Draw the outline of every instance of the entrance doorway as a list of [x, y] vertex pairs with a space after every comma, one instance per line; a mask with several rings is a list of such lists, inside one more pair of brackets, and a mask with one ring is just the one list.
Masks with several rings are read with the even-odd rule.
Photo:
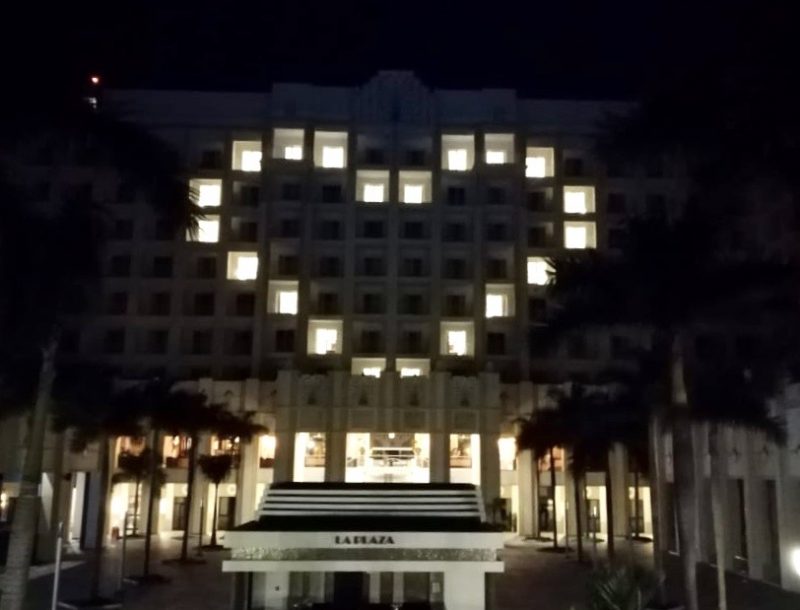
[[336, 572], [334, 575], [334, 584], [333, 605], [336, 610], [354, 610], [360, 608], [366, 602], [365, 595], [365, 574], [360, 572]]
[[414, 433], [348, 433], [347, 437], [345, 482], [357, 482], [406, 483], [425, 483], [429, 481], [430, 451], [428, 434]]

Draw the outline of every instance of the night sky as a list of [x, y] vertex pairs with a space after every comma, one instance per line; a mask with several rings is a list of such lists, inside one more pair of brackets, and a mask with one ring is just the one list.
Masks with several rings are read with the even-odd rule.
[[129, 87], [264, 90], [275, 80], [349, 85], [362, 83], [379, 69], [411, 69], [432, 87], [510, 87], [532, 97], [630, 98], [655, 81], [696, 61], [697, 57], [716, 53], [733, 45], [752, 44], [774, 28], [774, 24], [794, 21], [780, 15], [779, 3], [764, 0], [757, 16], [741, 8], [753, 2], [707, 0], [685, 3], [675, 0], [612, 0], [589, 2], [563, 0], [515, 2], [495, 1], [475, 2], [346, 0], [238, 3], [223, 0], [186, 2], [113, 2], [68, 2], [54, 10], [38, 5], [20, 9], [22, 14], [3, 43], [10, 72], [24, 86], [45, 87], [82, 79], [91, 72], [100, 73], [108, 87]]

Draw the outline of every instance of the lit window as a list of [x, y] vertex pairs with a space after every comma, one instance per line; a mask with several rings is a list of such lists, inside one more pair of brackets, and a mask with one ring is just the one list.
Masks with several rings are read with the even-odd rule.
[[507, 308], [508, 301], [506, 295], [493, 293], [486, 293], [486, 318], [499, 317], [504, 317], [508, 315], [508, 306]]
[[322, 146], [322, 167], [327, 168], [344, 168], [344, 148], [340, 146]]
[[219, 240], [219, 224], [220, 222], [218, 217], [207, 217], [198, 221], [197, 234], [194, 236], [187, 230], [187, 241], [193, 241], [207, 243], [217, 243]]
[[588, 245], [588, 231], [586, 226], [580, 225], [571, 226], [565, 225], [564, 244], [567, 249], [585, 249]]
[[447, 332], [447, 354], [452, 355], [463, 356], [467, 354], [467, 334], [466, 330], [451, 330]]
[[336, 352], [337, 343], [339, 334], [337, 329], [331, 328], [317, 328], [315, 332], [314, 343], [314, 352], [319, 355], [322, 355]]
[[527, 259], [527, 283], [533, 285], [546, 285], [549, 279], [549, 274], [552, 270], [546, 259], [537, 257], [532, 257]]
[[526, 147], [526, 170], [525, 175], [529, 178], [542, 178], [554, 176], [554, 152], [553, 148], [541, 147]]
[[400, 369], [400, 378], [411, 377], [417, 377], [422, 376], [422, 369], [417, 367], [404, 367]]
[[370, 202], [379, 203], [385, 201], [384, 196], [384, 184], [365, 183], [363, 187], [363, 202]]
[[298, 295], [296, 290], [281, 290], [277, 292], [276, 301], [276, 313], [296, 315], [298, 308]]
[[241, 153], [241, 171], [256, 172], [261, 171], [262, 151], [246, 150]]
[[197, 183], [193, 186], [196, 188], [198, 195], [197, 205], [201, 207], [218, 207], [221, 203], [221, 185], [219, 181], [215, 181], [214, 183]]
[[258, 271], [258, 265], [259, 261], [256, 253], [236, 252], [230, 252], [228, 262], [228, 279], [234, 279], [243, 281], [256, 279]]
[[468, 151], [465, 149], [452, 149], [448, 151], [448, 165], [447, 169], [457, 171], [466, 171], [468, 168]]
[[502, 150], [486, 150], [486, 164], [506, 164], [506, 152]]
[[423, 197], [424, 189], [423, 185], [411, 184], [405, 184], [403, 192], [403, 203], [414, 204], [419, 204], [423, 203]]
[[516, 441], [514, 437], [502, 437], [498, 439], [498, 449], [500, 465], [500, 470], [516, 470], [516, 454], [517, 452]]
[[364, 367], [360, 373], [364, 376], [379, 378], [381, 377], [382, 371], [381, 367]]
[[594, 187], [564, 187], [564, 212], [570, 214], [586, 214], [595, 212], [594, 197]]
[[302, 160], [303, 156], [303, 147], [300, 145], [290, 145], [284, 147], [284, 159], [289, 160]]

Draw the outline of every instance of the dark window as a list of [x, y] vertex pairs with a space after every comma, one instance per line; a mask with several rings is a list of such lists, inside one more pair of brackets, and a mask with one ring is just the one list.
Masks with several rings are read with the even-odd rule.
[[159, 329], [157, 330], [149, 330], [147, 338], [147, 352], [151, 354], [165, 354], [167, 351], [169, 334], [167, 330]]
[[425, 151], [420, 149], [406, 151], [405, 160], [407, 165], [412, 166], [421, 166], [425, 164]]
[[206, 316], [214, 315], [215, 309], [215, 293], [198, 293], [194, 295], [193, 302], [193, 307], [192, 311], [193, 315]]
[[487, 353], [491, 355], [500, 355], [504, 354], [506, 350], [505, 343], [505, 333], [499, 332], [487, 332]]
[[575, 177], [584, 175], [585, 170], [584, 165], [584, 160], [580, 158], [569, 157], [564, 159], [564, 163], [563, 172], [565, 176]]
[[548, 232], [545, 226], [536, 226], [528, 228], [528, 245], [531, 247], [546, 247], [548, 244]]
[[109, 354], [120, 354], [124, 352], [125, 346], [125, 331], [122, 329], [113, 329], [107, 330], [104, 337], [103, 348], [104, 353]]
[[301, 198], [301, 184], [292, 182], [290, 183], [283, 183], [281, 186], [281, 199], [288, 201], [299, 201]]
[[666, 213], [666, 199], [663, 194], [655, 193], [647, 194], [645, 200], [647, 213], [652, 214], [662, 215]]
[[611, 356], [616, 359], [624, 359], [630, 357], [632, 354], [632, 348], [630, 340], [626, 337], [617, 335], [612, 335], [610, 340]]
[[231, 336], [230, 353], [237, 355], [246, 355], [252, 353], [253, 337], [251, 331], [234, 331]]
[[171, 306], [171, 296], [169, 292], [158, 292], [151, 295], [150, 304], [150, 309], [149, 311], [150, 315], [161, 316], [165, 316], [170, 314]]
[[373, 165], [379, 165], [384, 163], [385, 156], [383, 150], [374, 148], [370, 148], [365, 151], [365, 163]]
[[163, 219], [156, 219], [154, 227], [154, 239], [157, 241], [171, 241], [175, 236], [176, 231], [174, 231], [169, 222]]
[[621, 248], [624, 241], [625, 235], [624, 229], [616, 228], [611, 228], [608, 232], [608, 248]]
[[531, 322], [542, 322], [546, 320], [547, 310], [546, 300], [541, 298], [530, 298], [528, 302], [528, 314]]
[[380, 331], [374, 330], [365, 330], [361, 332], [360, 351], [363, 353], [376, 353], [382, 351], [382, 336]]
[[507, 239], [507, 225], [498, 223], [494, 223], [487, 225], [487, 239], [491, 241], [502, 241]]
[[119, 219], [114, 222], [111, 237], [116, 240], [129, 240], [133, 238], [134, 225], [133, 220], [127, 219]]
[[625, 176], [627, 171], [624, 163], [620, 160], [612, 160], [607, 161], [606, 170], [606, 176], [613, 178], [617, 178]]
[[424, 351], [423, 346], [423, 339], [421, 331], [404, 331], [401, 336], [401, 352], [406, 353], [420, 353]]
[[136, 197], [137, 191], [136, 186], [130, 182], [121, 182], [117, 185], [116, 196], [116, 202], [122, 204], [128, 204], [133, 202]]
[[221, 150], [203, 150], [201, 153], [199, 166], [203, 169], [220, 169], [223, 165], [223, 155]]
[[234, 231], [233, 239], [238, 241], [245, 242], [257, 242], [258, 227], [258, 223], [254, 221], [243, 221], [234, 221], [233, 227]]
[[383, 221], [376, 221], [373, 220], [369, 221], [365, 221], [363, 225], [363, 237], [368, 238], [383, 238], [385, 235], [385, 226]]
[[626, 196], [624, 193], [616, 192], [609, 192], [607, 198], [607, 212], [614, 214], [625, 214], [627, 205]]
[[295, 238], [299, 236], [300, 232], [300, 224], [299, 219], [294, 218], [290, 219], [282, 219], [280, 222], [280, 236], [286, 238]]
[[406, 239], [421, 239], [424, 237], [423, 224], [417, 221], [413, 221], [411, 222], [405, 222], [403, 225], [402, 237]]
[[487, 276], [491, 279], [506, 279], [508, 274], [506, 260], [502, 259], [491, 258], [487, 260]]
[[111, 257], [110, 262], [110, 268], [109, 272], [112, 277], [126, 277], [130, 276], [131, 270], [131, 257], [128, 255], [116, 255]]
[[369, 293], [362, 296], [362, 313], [369, 314], [378, 314], [383, 313], [384, 309], [383, 299], [381, 294], [373, 293]]
[[450, 316], [463, 316], [468, 315], [467, 312], [466, 296], [459, 294], [449, 294], [445, 296], [445, 315]]
[[420, 258], [407, 258], [402, 260], [400, 272], [400, 275], [411, 277], [419, 277], [423, 275], [423, 260]]
[[380, 276], [385, 274], [385, 267], [383, 259], [379, 257], [365, 257], [362, 262], [362, 269], [363, 275], [370, 276]]
[[339, 221], [331, 220], [325, 220], [327, 221], [322, 221], [318, 227], [318, 238], [323, 239], [331, 239], [335, 240], [341, 238], [341, 224]]
[[450, 258], [445, 260], [444, 269], [444, 277], [451, 279], [462, 279], [466, 277], [467, 273], [467, 265], [465, 260], [460, 258]]
[[337, 293], [321, 292], [318, 296], [318, 305], [319, 313], [324, 314], [335, 314], [339, 313], [339, 299]]
[[210, 367], [202, 366], [190, 367], [190, 373], [189, 377], [192, 379], [196, 379], [207, 378], [212, 376], [212, 372]]
[[277, 260], [278, 274], [281, 275], [288, 275], [292, 276], [297, 275], [299, 266], [298, 256], [292, 255], [279, 255]]
[[153, 258], [152, 271], [153, 277], [160, 278], [168, 278], [172, 276], [173, 268], [173, 259], [169, 256], [157, 256]]
[[322, 202], [327, 203], [340, 203], [343, 199], [343, 190], [341, 184], [322, 185], [321, 196]]
[[295, 335], [295, 331], [292, 329], [280, 329], [275, 332], [275, 350], [278, 352], [294, 352]]
[[322, 257], [319, 261], [319, 275], [327, 277], [338, 277], [341, 273], [341, 260], [337, 257], [332, 257]]
[[443, 239], [446, 241], [450, 241], [457, 242], [466, 241], [467, 233], [467, 227], [462, 223], [447, 223], [444, 228], [444, 235]]
[[419, 315], [425, 313], [423, 310], [423, 296], [419, 294], [406, 294], [401, 297], [400, 305], [401, 303], [401, 313], [404, 314]]
[[546, 190], [535, 190], [527, 192], [527, 206], [530, 211], [539, 212], [547, 212], [550, 208], [550, 199]]
[[260, 196], [260, 187], [256, 185], [241, 185], [239, 205], [246, 207], [258, 207]]
[[217, 272], [217, 257], [199, 257], [197, 260], [197, 277], [205, 279], [211, 279], [216, 278]]
[[487, 189], [487, 203], [493, 205], [501, 205], [506, 203], [506, 189], [502, 187], [492, 186]]
[[255, 311], [255, 293], [241, 293], [236, 295], [235, 300], [235, 315], [240, 316], [253, 316]]
[[466, 191], [464, 187], [456, 186], [448, 186], [446, 194], [446, 201], [448, 205], [464, 205], [466, 202]]
[[566, 345], [568, 357], [574, 359], [584, 359], [588, 357], [588, 348], [586, 338], [582, 335], [573, 335], [567, 339]]
[[107, 306], [107, 313], [111, 315], [123, 315], [127, 313], [128, 305], [128, 292], [114, 292], [109, 295]]
[[191, 350], [193, 354], [202, 355], [210, 354], [212, 350], [213, 334], [211, 330], [195, 330], [192, 335], [192, 346]]

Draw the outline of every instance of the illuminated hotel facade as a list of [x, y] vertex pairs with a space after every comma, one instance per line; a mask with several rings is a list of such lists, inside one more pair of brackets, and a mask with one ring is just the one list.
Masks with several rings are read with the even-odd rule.
[[[248, 444], [204, 439], [201, 454], [233, 450], [239, 455], [235, 474], [221, 487], [220, 526], [223, 530], [251, 520], [265, 488], [273, 482], [471, 483], [479, 486], [489, 519], [520, 535], [575, 532], [571, 479], [557, 450], [555, 507], [550, 499], [549, 466], [515, 450], [515, 422], [547, 404], [550, 385], [626, 361], [639, 338], [621, 331], [574, 335], [555, 351], [541, 346], [536, 335], [547, 314], [547, 258], [571, 250], [616, 248], [624, 216], [667, 207], [681, 197], [680, 179], [667, 167], [628, 168], [605, 165], [592, 153], [599, 119], [629, 107], [615, 102], [522, 99], [511, 90], [433, 91], [406, 72], [382, 72], [359, 88], [276, 83], [268, 93], [108, 91], [103, 101], [167, 140], [185, 156], [204, 214], [197, 235], [166, 235], [133, 188], [111, 175], [68, 174], [50, 188], [85, 188], [114, 213], [102, 287], [90, 321], [64, 329], [64, 360], [102, 360], [133, 380], [160, 375], [181, 380], [236, 411], [254, 412], [270, 433]], [[750, 525], [731, 529], [731, 565], [744, 554], [750, 574], [800, 589], [787, 557], [792, 543], [800, 544], [800, 525], [786, 516], [800, 495], [798, 453], [774, 448], [770, 462], [744, 469], [731, 457], [731, 518]], [[72, 455], [52, 437], [46, 461], [72, 475], [63, 483], [47, 474], [45, 515], [66, 514], [71, 538], [92, 545], [85, 517], [96, 513], [96, 455]], [[653, 535], [647, 477], [632, 472], [624, 451], [617, 447], [612, 456], [615, 532]], [[159, 500], [157, 530], [199, 529], [201, 501], [185, 516], [186, 439], [162, 438], [168, 481]], [[587, 506], [597, 518], [583, 529], [607, 532], [605, 474], [593, 471], [587, 481]], [[6, 511], [14, 492], [18, 431], [3, 427]], [[112, 492], [110, 528], [120, 528], [122, 515], [134, 505], [132, 485], [117, 485]], [[204, 509], [211, 515], [211, 486], [197, 478]], [[703, 558], [713, 549], [709, 526], [699, 533]], [[798, 410], [785, 400], [794, 444]], [[138, 439], [119, 439], [117, 451], [138, 451]], [[773, 535], [751, 523], [750, 514], [775, 525]], [[697, 511], [710, 519], [709, 499], [702, 495]], [[743, 435], [740, 454], [755, 442]]]

